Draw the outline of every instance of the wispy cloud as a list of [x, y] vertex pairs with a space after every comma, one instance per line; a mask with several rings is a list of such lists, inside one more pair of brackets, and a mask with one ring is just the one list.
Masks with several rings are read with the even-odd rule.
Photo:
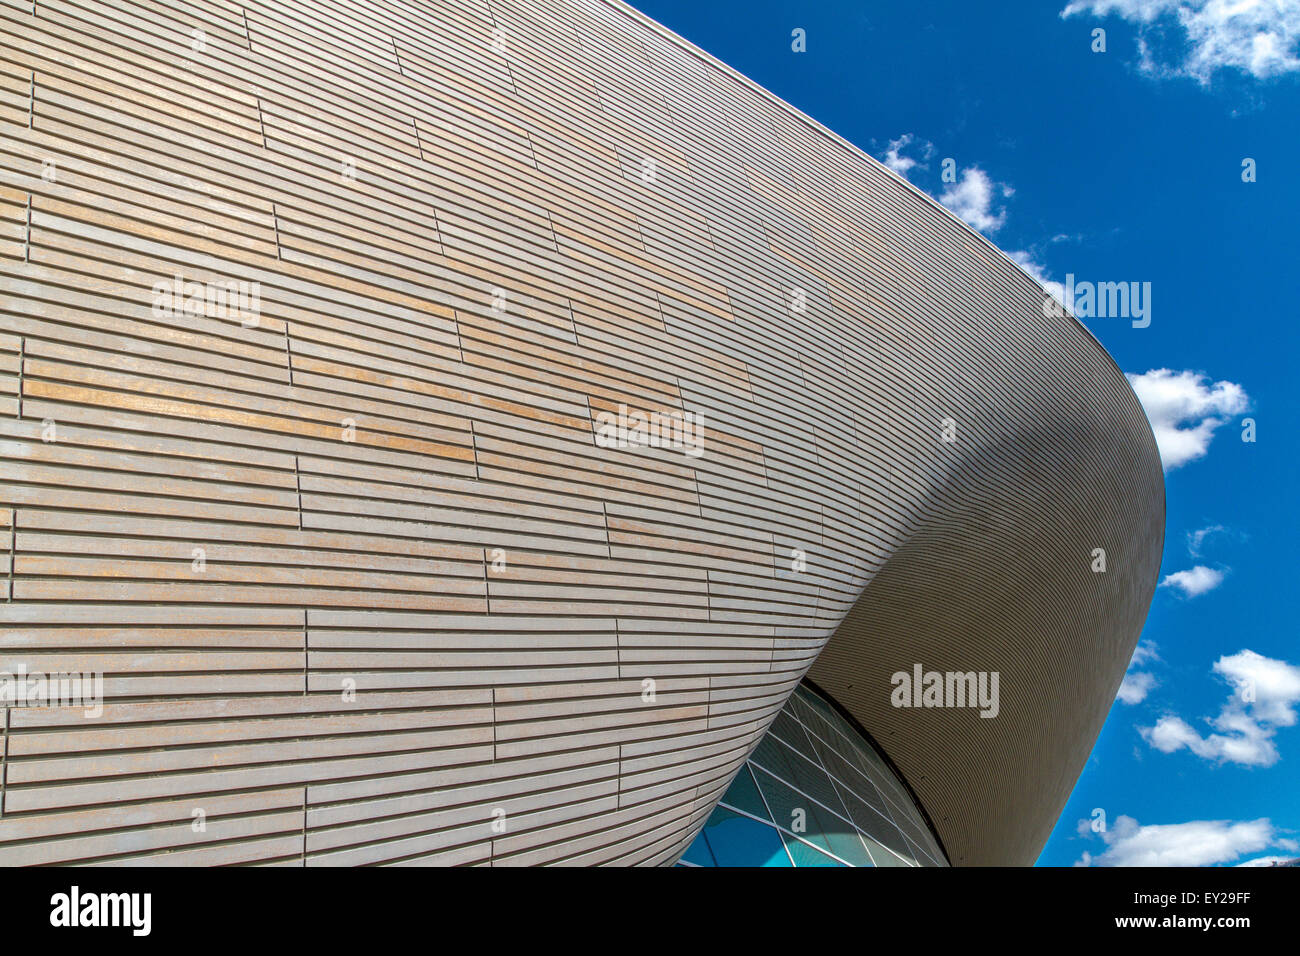
[[[1205, 86], [1218, 70], [1232, 69], [1262, 81], [1300, 70], [1297, 48], [1300, 43], [1300, 0], [1072, 0], [1061, 13], [1062, 18], [1091, 13], [1099, 17], [1114, 15], [1137, 25], [1141, 70], [1155, 76], [1190, 76]], [[1168, 42], [1170, 37], [1178, 38], [1176, 45]]]
[[1225, 576], [1222, 571], [1201, 565], [1167, 575], [1160, 583], [1159, 587], [1170, 587], [1182, 592], [1185, 597], [1192, 598], [1212, 590], [1221, 584]]
[[1187, 546], [1189, 554], [1194, 558], [1200, 558], [1201, 550], [1206, 539], [1212, 535], [1223, 533], [1228, 530], [1222, 525], [1213, 525], [1187, 533]]
[[[1006, 223], [1007, 209], [1002, 200], [1010, 198], [1015, 190], [1005, 183], [997, 183], [980, 167], [972, 166], [965, 169], [957, 181], [946, 186], [936, 199], [977, 230], [987, 233], [997, 232]], [[928, 162], [936, 153], [936, 145], [909, 132], [889, 141], [878, 157], [884, 165], [904, 178], [911, 179], [913, 170], [928, 170]], [[1017, 249], [1006, 254], [1059, 302], [1065, 302], [1065, 289], [1062, 283], [1053, 279], [1034, 253]], [[1052, 244], [1078, 238], [1069, 234], [1059, 234], [1051, 239]]]
[[1226, 381], [1209, 384], [1206, 376], [1187, 370], [1176, 372], [1162, 367], [1139, 375], [1129, 373], [1128, 378], [1150, 421], [1165, 470], [1172, 470], [1205, 455], [1215, 432], [1233, 416], [1249, 408], [1249, 398], [1241, 385]]
[[1141, 666], [1149, 662], [1159, 661], [1160, 657], [1158, 651], [1158, 647], [1154, 641], [1148, 640], [1141, 640], [1136, 647], [1133, 653], [1130, 663], [1130, 667]]
[[1233, 687], [1218, 716], [1207, 721], [1214, 732], [1204, 736], [1180, 717], [1171, 714], [1163, 716], [1151, 727], [1139, 727], [1139, 732], [1151, 747], [1167, 754], [1186, 748], [1197, 756], [1218, 763], [1235, 763], [1247, 766], [1273, 766], [1280, 758], [1274, 739], [1278, 729], [1295, 725], [1300, 704], [1300, 668], [1281, 660], [1268, 658], [1246, 648], [1235, 655], [1221, 657], [1213, 666], [1214, 673]]
[[[880, 159], [888, 168], [906, 178], [911, 170], [918, 167], [928, 168], [923, 160], [928, 160], [934, 153], [933, 143], [917, 139], [912, 133], [906, 133], [896, 139], [890, 141]], [[923, 158], [919, 160], [905, 154], [904, 151], [918, 151]]]
[[[1161, 825], [1141, 825], [1132, 817], [1121, 815], [1100, 836], [1107, 849], [1096, 856], [1086, 851], [1076, 865], [1119, 866], [1194, 867], [1233, 862], [1244, 854], [1257, 853], [1279, 844], [1278, 832], [1268, 818], [1246, 821], [1210, 820]], [[1079, 832], [1085, 833], [1085, 820], [1080, 822]]]
[[1128, 670], [1117, 693], [1117, 700], [1127, 705], [1135, 705], [1143, 701], [1159, 682], [1152, 673], [1138, 669], [1160, 660], [1156, 644], [1152, 641], [1144, 640], [1139, 642], [1133, 653]]

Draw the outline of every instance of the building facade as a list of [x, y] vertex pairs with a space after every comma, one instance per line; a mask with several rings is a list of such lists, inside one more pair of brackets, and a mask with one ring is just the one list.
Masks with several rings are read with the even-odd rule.
[[[1079, 322], [1045, 309], [1043, 289], [978, 234], [872, 159], [668, 31], [613, 0], [83, 0], [0, 0], [0, 671], [6, 690], [0, 780], [0, 864], [674, 864], [701, 834], [721, 863], [725, 811], [769, 829], [791, 862], [1032, 863], [1087, 757], [1135, 645], [1156, 580], [1163, 531], [1163, 481], [1151, 429], [1123, 374]], [[916, 673], [998, 675], [996, 708], [901, 702], [894, 677]], [[789, 778], [815, 755], [822, 778]]]

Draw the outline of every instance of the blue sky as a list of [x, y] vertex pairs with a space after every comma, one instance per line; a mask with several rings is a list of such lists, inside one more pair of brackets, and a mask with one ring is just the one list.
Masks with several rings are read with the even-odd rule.
[[[1046, 865], [1226, 865], [1300, 854], [1300, 647], [1294, 622], [1297, 519], [1297, 302], [1300, 297], [1300, 0], [1009, 0], [977, 6], [950, 0], [811, 0], [807, 2], [635, 0], [636, 6], [897, 169], [972, 223], [1042, 279], [1151, 282], [1151, 325], [1141, 329], [1118, 317], [1085, 321], [1134, 382], [1157, 432], [1166, 466], [1168, 510], [1163, 569], [1138, 656], [1085, 770], [1039, 862]], [[955, 159], [957, 182], [941, 182], [941, 162]], [[806, 30], [807, 52], [792, 52], [791, 32]], [[1243, 159], [1255, 160], [1256, 182], [1242, 182]], [[1106, 52], [1093, 52], [1095, 28], [1105, 29]], [[1246, 418], [1255, 420], [1256, 442], [1241, 440]], [[1105, 833], [1090, 829], [1097, 809], [1105, 814]]]

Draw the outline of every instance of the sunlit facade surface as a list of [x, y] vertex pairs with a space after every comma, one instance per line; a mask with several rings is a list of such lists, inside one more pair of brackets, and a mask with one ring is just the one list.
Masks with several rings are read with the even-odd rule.
[[870, 744], [836, 709], [805, 682], [796, 690], [681, 860], [687, 866], [947, 866], [945, 856], [903, 783]]

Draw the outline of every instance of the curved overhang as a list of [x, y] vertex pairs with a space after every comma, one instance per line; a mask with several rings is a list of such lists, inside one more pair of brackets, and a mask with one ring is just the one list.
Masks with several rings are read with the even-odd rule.
[[[942, 431], [938, 453], [928, 440], [890, 442], [885, 485], [862, 491], [863, 510], [879, 535], [855, 566], [855, 582], [866, 585], [849, 603], [821, 593], [817, 602], [847, 609], [809, 671], [896, 765], [934, 826], [953, 865], [1031, 864], [1042, 849], [1096, 741], [1140, 635], [1158, 578], [1164, 536], [1165, 492], [1159, 452], [1149, 423], [1125, 376], [1094, 335], [994, 244], [924, 192], [829, 129], [649, 18], [620, 4], [620, 9], [867, 165], [915, 203], [908, 217], [930, 242], [901, 241], [910, 261], [904, 274], [917, 285], [895, 301], [921, 303], [917, 314], [880, 333], [916, 346], [907, 375], [873, 369], [899, 401], [882, 407], [882, 422], [898, 413]], [[894, 707], [895, 674], [918, 671], [944, 674], [999, 673], [999, 716], [981, 718], [979, 708]], [[869, 423], [861, 431], [887, 434], [896, 423]]]
[[[912, 517], [809, 671], [811, 676], [855, 716], [895, 763], [925, 808], [954, 865], [1029, 864], [1035, 860], [1062, 809], [1104, 723], [1141, 630], [1157, 579], [1163, 541], [1164, 487], [1159, 455], [1148, 422], [1125, 379], [1094, 339], [1071, 318], [1044, 319], [1032, 294], [1007, 312], [1020, 317], [1012, 361], [969, 364], [946, 379], [952, 390], [942, 410], [958, 422], [957, 440], [938, 458], [923, 454], [892, 468], [893, 481], [912, 494]], [[913, 688], [918, 667], [923, 674], [998, 674], [997, 707], [899, 706], [903, 672]]]

